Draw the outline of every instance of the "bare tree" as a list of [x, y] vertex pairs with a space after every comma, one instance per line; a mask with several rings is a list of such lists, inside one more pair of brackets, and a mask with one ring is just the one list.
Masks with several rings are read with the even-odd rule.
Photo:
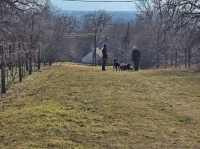
[[96, 47], [98, 44], [100, 40], [102, 35], [101, 34], [102, 32], [111, 20], [111, 16], [105, 11], [103, 11], [99, 10], [101, 11], [96, 11], [89, 13], [85, 15], [85, 19], [84, 24], [86, 28], [87, 26], [88, 30], [86, 31], [91, 32], [95, 33], [94, 34], [94, 53], [92, 66], [93, 65], [97, 66], [96, 65]]
[[112, 61], [115, 57], [118, 61], [122, 62], [126, 61], [124, 60], [122, 54], [123, 50], [122, 43], [121, 41], [123, 40], [125, 29], [125, 25], [126, 27], [125, 21], [119, 18], [120, 19], [115, 20], [110, 24], [106, 27], [104, 31], [107, 36], [107, 41], [109, 44], [109, 58], [108, 62], [111, 58]]
[[[199, 35], [198, 37], [199, 29], [199, 2], [195, 1], [177, 0], [176, 1], [172, 0], [147, 0], [147, 2], [141, 1], [137, 3], [137, 7], [139, 12], [138, 18], [141, 22], [146, 23], [149, 29], [145, 28], [147, 33], [147, 31], [152, 33], [151, 37], [155, 40], [151, 40], [154, 45], [152, 48], [157, 50], [153, 53], [156, 53], [156, 63], [158, 69], [162, 65], [166, 67], [170, 65], [168, 65], [170, 59], [171, 66], [177, 67], [179, 59], [179, 64], [181, 63], [180, 58], [184, 55], [186, 61], [186, 56], [187, 54], [188, 67], [190, 67], [191, 53], [190, 49], [193, 49], [195, 52], [194, 48], [198, 43]], [[185, 48], [188, 50], [183, 53], [183, 49], [185, 44], [180, 44], [184, 38], [187, 39], [187, 45]], [[140, 32], [144, 34], [144, 31]], [[190, 48], [187, 47], [190, 45]], [[182, 36], [184, 33], [184, 37]]]
[[12, 35], [12, 37], [16, 36], [14, 35], [17, 29], [19, 29], [19, 26], [16, 24], [20, 24], [18, 22], [22, 21], [22, 17], [21, 19], [22, 13], [24, 14], [29, 11], [32, 10], [32, 11], [36, 11], [42, 7], [43, 3], [43, 1], [35, 0], [28, 0], [30, 1], [22, 0], [15, 1], [11, 0], [1, 0], [0, 3], [0, 26], [1, 26], [0, 30], [2, 34], [1, 36], [2, 36], [5, 38], [10, 38]]

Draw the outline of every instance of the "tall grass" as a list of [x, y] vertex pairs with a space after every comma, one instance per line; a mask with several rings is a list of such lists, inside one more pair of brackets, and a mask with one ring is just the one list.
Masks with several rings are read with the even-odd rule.
[[200, 119], [199, 115], [200, 111], [200, 74], [192, 71], [180, 70], [139, 70], [138, 72], [130, 71], [122, 71], [120, 72], [112, 71], [112, 67], [107, 67], [107, 71], [101, 71], [100, 66], [94, 67], [74, 64], [72, 63], [64, 63], [60, 64], [56, 64], [51, 67], [43, 67], [41, 72], [36, 72], [26, 78], [23, 82], [15, 84], [6, 94], [1, 95], [0, 106], [0, 148], [5, 149], [19, 148], [36, 149], [54, 148], [65, 149], [71, 148], [90, 149], [88, 148], [97, 149], [101, 148], [104, 149], [128, 149], [161, 148], [178, 149], [189, 148], [196, 149], [200, 148]]

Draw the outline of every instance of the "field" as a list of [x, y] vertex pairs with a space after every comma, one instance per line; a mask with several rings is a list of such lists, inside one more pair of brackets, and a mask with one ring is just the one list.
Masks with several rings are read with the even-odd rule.
[[176, 69], [139, 70], [138, 72], [130, 71], [117, 72], [112, 70], [112, 67], [107, 67], [107, 71], [102, 71], [100, 66], [95, 67], [75, 64], [73, 63], [57, 63], [50, 67], [46, 66], [42, 67], [41, 71], [35, 72], [19, 83], [14, 84], [5, 94], [1, 94], [0, 103], [0, 149], [49, 149], [53, 148], [62, 149], [180, 149], [200, 149], [200, 73], [189, 70]]

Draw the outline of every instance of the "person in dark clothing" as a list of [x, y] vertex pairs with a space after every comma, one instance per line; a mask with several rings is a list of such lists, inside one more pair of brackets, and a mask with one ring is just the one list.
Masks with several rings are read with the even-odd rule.
[[137, 48], [136, 46], [133, 47], [132, 56], [132, 60], [134, 63], [134, 70], [137, 71], [138, 71], [139, 63], [141, 57], [141, 53], [140, 52]]
[[106, 44], [104, 44], [102, 50], [102, 58], [103, 62], [102, 67], [102, 71], [106, 71], [105, 66], [107, 59], [108, 59], [107, 54], [107, 48]]

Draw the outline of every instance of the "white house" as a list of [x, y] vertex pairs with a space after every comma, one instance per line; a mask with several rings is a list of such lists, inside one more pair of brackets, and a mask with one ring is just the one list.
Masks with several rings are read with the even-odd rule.
[[[92, 63], [93, 61], [93, 55], [94, 49], [92, 49], [92, 50], [88, 52], [85, 56], [82, 57], [82, 63]], [[96, 60], [97, 64], [99, 60], [100, 61], [102, 58], [102, 51], [98, 48], [96, 48]]]

